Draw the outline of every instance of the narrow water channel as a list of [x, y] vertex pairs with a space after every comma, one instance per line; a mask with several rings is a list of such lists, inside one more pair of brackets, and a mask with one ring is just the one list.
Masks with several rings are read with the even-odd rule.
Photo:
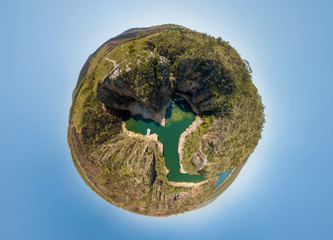
[[[164, 127], [150, 119], [144, 119], [141, 115], [136, 115], [133, 117], [129, 117], [125, 119], [126, 128], [131, 131], [145, 135], [147, 134], [147, 129], [151, 130], [150, 134], [154, 133], [158, 134], [158, 139], [162, 142], [163, 146], [163, 154], [165, 158], [166, 166], [169, 170], [168, 177], [167, 175], [169, 181], [182, 182], [199, 182], [206, 179], [201, 175], [196, 175], [184, 174], [180, 172], [180, 167], [178, 151], [178, 144], [181, 133], [185, 131], [188, 126], [195, 120], [195, 115], [192, 111], [188, 103], [177, 98], [170, 106], [167, 110], [166, 114], [166, 118], [165, 127]], [[224, 173], [222, 178], [226, 177]]]

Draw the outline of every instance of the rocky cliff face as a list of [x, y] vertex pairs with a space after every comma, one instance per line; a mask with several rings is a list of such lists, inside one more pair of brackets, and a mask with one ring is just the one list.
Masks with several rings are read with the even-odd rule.
[[[82, 70], [73, 95], [73, 101], [69, 117], [68, 140], [74, 163], [81, 176], [94, 191], [113, 204], [133, 212], [147, 215], [164, 216], [180, 213], [193, 209], [214, 195], [214, 187], [217, 173], [243, 165], [255, 147], [260, 137], [263, 121], [263, 109], [258, 93], [253, 85], [246, 67], [235, 50], [225, 43], [206, 35], [175, 25], [164, 25], [150, 28], [129, 30], [104, 44], [88, 59]], [[155, 138], [129, 133], [123, 128], [122, 121], [125, 112], [129, 112], [133, 115], [140, 114], [163, 124], [166, 110], [174, 96], [182, 96], [188, 101], [195, 113], [201, 117], [200, 124], [183, 138], [181, 152], [182, 170], [189, 173], [204, 175], [208, 179], [200, 184], [184, 184], [169, 182], [160, 143]]]
[[176, 79], [175, 84], [174, 90], [175, 94], [182, 96], [190, 103], [193, 109], [197, 114], [202, 115], [206, 113], [209, 114], [217, 114], [221, 112], [221, 106], [217, 104], [213, 101], [216, 95], [213, 89], [217, 87], [216, 80], [218, 79], [231, 82], [231, 83], [223, 85], [219, 91], [220, 95], [223, 92], [227, 92], [226, 88], [232, 86], [232, 80], [228, 79], [223, 73], [223, 69], [220, 63], [214, 61], [209, 59], [190, 59], [179, 60], [174, 67], [174, 74]]
[[168, 60], [163, 57], [157, 57], [154, 53], [150, 53], [147, 58], [143, 58], [140, 56], [136, 56], [136, 64], [132, 64], [132, 68], [129, 67], [122, 69], [118, 66], [114, 68], [110, 74], [98, 85], [97, 90], [98, 97], [109, 109], [125, 110], [130, 111], [132, 115], [139, 114], [143, 115], [156, 121], [161, 123], [164, 118], [166, 109], [169, 105], [171, 101], [170, 70], [170, 65]]

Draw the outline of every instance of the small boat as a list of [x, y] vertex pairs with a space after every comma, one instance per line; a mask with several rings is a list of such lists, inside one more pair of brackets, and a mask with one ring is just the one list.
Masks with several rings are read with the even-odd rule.
[[184, 105], [181, 103], [182, 108], [184, 108]]
[[151, 129], [147, 128], [147, 135], [150, 135], [151, 131]]

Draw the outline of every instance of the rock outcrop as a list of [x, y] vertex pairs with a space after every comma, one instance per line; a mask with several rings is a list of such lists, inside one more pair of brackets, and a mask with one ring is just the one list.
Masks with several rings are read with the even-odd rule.
[[[162, 122], [165, 116], [166, 109], [171, 103], [170, 69], [169, 61], [163, 57], [156, 57], [152, 52], [147, 58], [143, 58], [139, 55], [135, 59], [137, 63], [136, 68], [132, 69], [128, 67], [124, 69], [120, 69], [119, 67], [114, 68], [102, 81], [97, 88], [98, 99], [103, 102], [107, 108], [113, 109], [130, 111], [133, 115], [140, 114], [147, 118], [151, 118], [157, 122]], [[147, 95], [147, 91], [141, 91], [144, 86], [144, 81], [149, 81], [149, 92]], [[144, 78], [142, 81], [136, 81], [140, 78]]]

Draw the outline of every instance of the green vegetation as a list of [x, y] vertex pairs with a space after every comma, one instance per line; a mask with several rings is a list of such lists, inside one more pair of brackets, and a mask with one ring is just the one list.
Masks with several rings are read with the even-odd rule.
[[[92, 189], [109, 202], [130, 211], [146, 215], [163, 216], [184, 212], [192, 209], [208, 200], [213, 191], [216, 179], [216, 174], [233, 168], [240, 169], [254, 150], [260, 138], [264, 119], [263, 106], [259, 95], [250, 75], [252, 70], [247, 60], [242, 60], [236, 51], [220, 37], [216, 39], [206, 34], [196, 32], [177, 25], [165, 25], [144, 29], [135, 29], [106, 42], [89, 58], [83, 68], [74, 93], [69, 117], [68, 140], [74, 163], [81, 176]], [[183, 96], [192, 107], [194, 112], [202, 118], [203, 122], [197, 129], [187, 136], [184, 146], [182, 163], [185, 170], [191, 174], [201, 174], [208, 178], [203, 184], [183, 187], [168, 182], [164, 159], [156, 141], [145, 137], [128, 135], [122, 128], [123, 118], [130, 111], [140, 111], [156, 120], [170, 101], [172, 96]], [[184, 113], [171, 115], [174, 120], [182, 118]], [[232, 180], [236, 177], [239, 171], [235, 171]]]
[[[209, 98], [209, 104], [205, 103], [207, 108], [201, 113], [204, 118], [204, 126], [202, 126], [189, 137], [184, 149], [184, 157], [183, 162], [186, 171], [193, 174], [200, 172], [208, 176], [213, 176], [220, 172], [228, 170], [244, 163], [252, 152], [261, 136], [261, 131], [263, 123], [263, 107], [256, 88], [252, 83], [248, 68], [250, 69], [248, 61], [243, 61], [234, 49], [220, 38], [215, 39], [205, 34], [198, 34], [197, 32], [189, 30], [175, 30], [165, 32], [152, 38], [152, 46], [156, 46], [155, 50], [161, 55], [164, 56], [170, 60], [172, 72], [176, 78], [188, 78], [188, 84], [196, 85], [204, 79], [209, 78], [209, 83], [204, 90]], [[204, 169], [198, 169], [191, 160], [193, 156], [201, 147], [210, 164], [206, 165]], [[215, 117], [213, 121], [210, 120], [211, 115]], [[207, 140], [203, 140], [204, 134]], [[214, 120], [215, 124], [211, 126]]]

